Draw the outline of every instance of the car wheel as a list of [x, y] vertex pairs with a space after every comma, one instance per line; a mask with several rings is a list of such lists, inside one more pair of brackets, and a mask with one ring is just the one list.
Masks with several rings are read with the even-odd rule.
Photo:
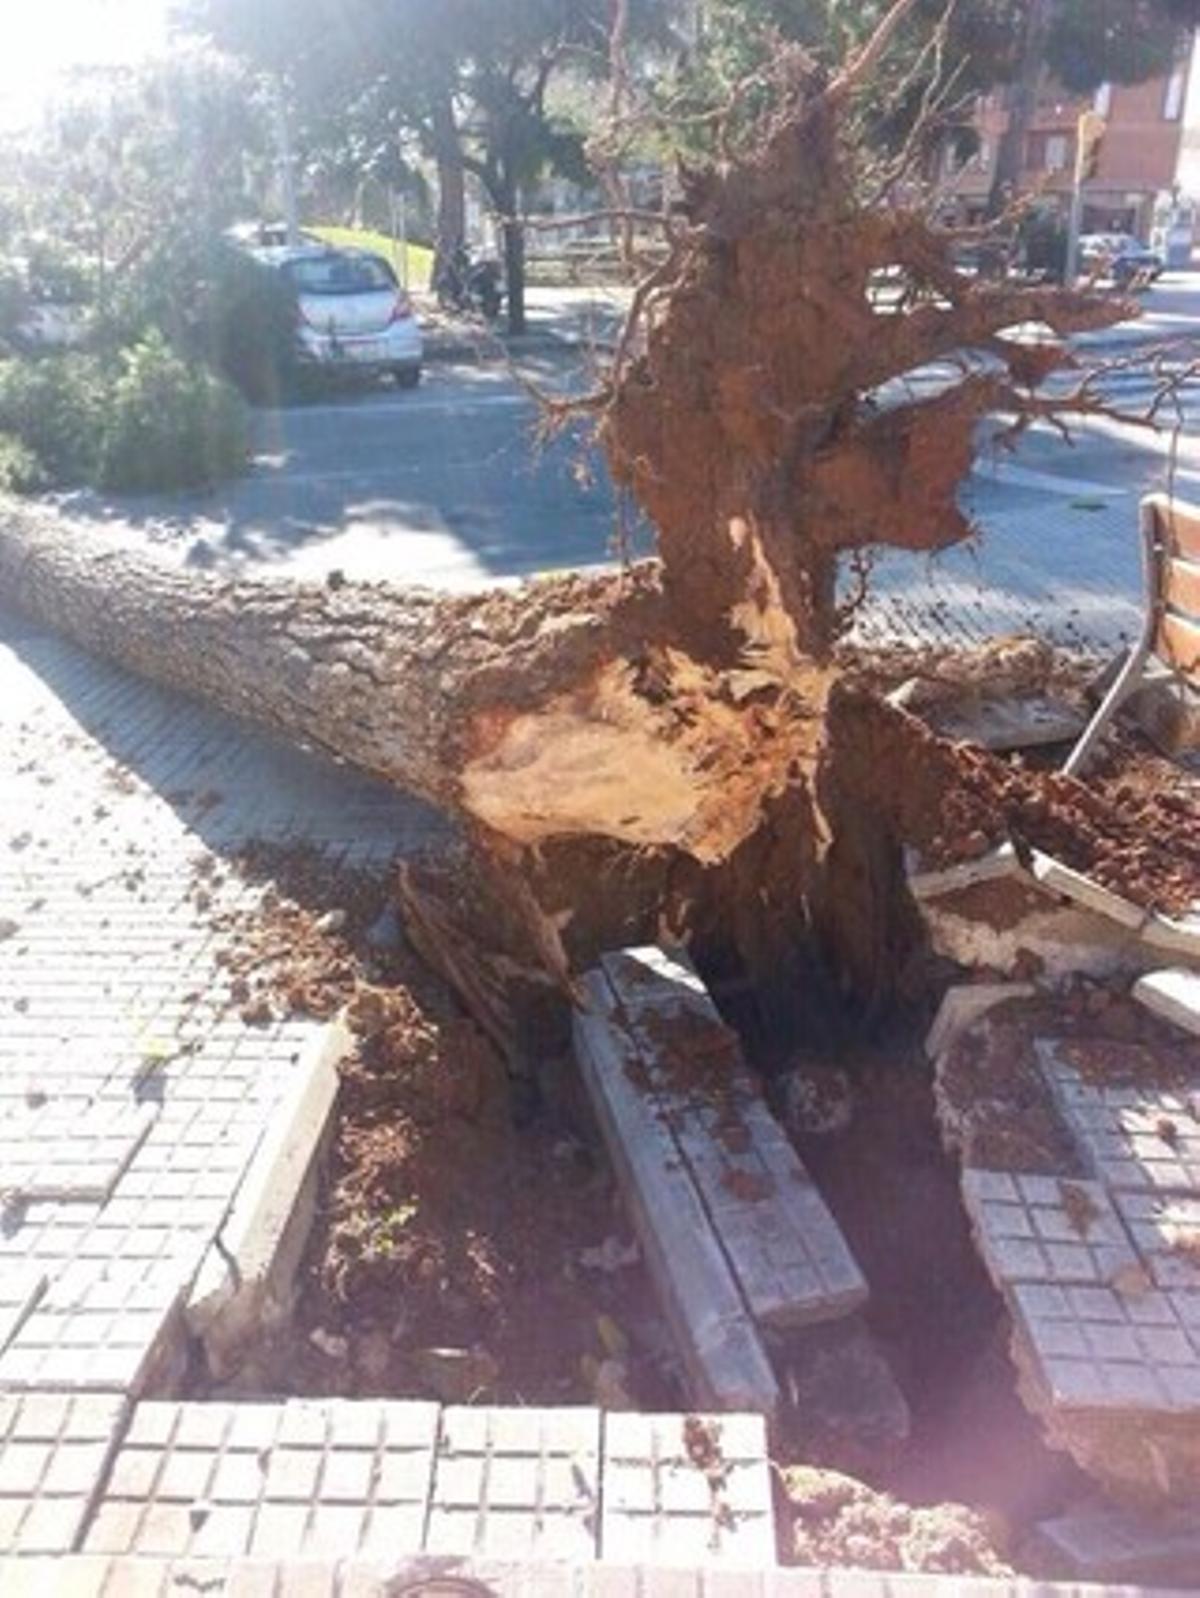
[[411, 389], [417, 387], [421, 379], [422, 371], [420, 366], [398, 367], [394, 372], [395, 381], [399, 387]]

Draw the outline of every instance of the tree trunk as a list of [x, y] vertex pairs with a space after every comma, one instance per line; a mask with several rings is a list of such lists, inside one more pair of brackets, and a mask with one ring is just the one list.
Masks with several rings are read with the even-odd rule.
[[990, 216], [1000, 215], [1018, 196], [1026, 161], [1028, 138], [1037, 108], [1037, 99], [1045, 68], [1045, 48], [1054, 0], [1027, 0], [1019, 74], [1005, 94], [1008, 123], [998, 145], [988, 208]]
[[464, 242], [466, 229], [465, 192], [465, 173], [458, 130], [450, 96], [438, 95], [432, 109], [432, 140], [438, 176], [438, 212], [436, 246], [433, 282], [437, 282], [441, 271]]
[[[598, 939], [667, 926], [733, 949], [777, 1025], [785, 1028], [810, 951], [822, 857], [867, 867], [854, 915], [880, 927], [828, 938], [851, 952], [893, 947], [907, 932], [879, 897], [894, 890], [894, 852], [859, 833], [836, 850], [853, 786], [824, 780], [838, 555], [871, 544], [937, 549], [970, 531], [956, 501], [979, 417], [999, 407], [1023, 421], [1080, 403], [1036, 395], [1030, 385], [1060, 359], [1054, 347], [1020, 345], [1001, 336], [1016, 323], [1045, 322], [1059, 332], [1108, 325], [1131, 310], [1116, 299], [970, 283], [952, 269], [950, 243], [920, 216], [854, 201], [861, 188], [841, 121], [854, 82], [880, 53], [871, 43], [844, 77], [822, 84], [800, 52], [779, 54], [778, 104], [723, 171], [691, 175], [667, 258], [640, 291], [606, 386], [590, 397], [616, 480], [633, 492], [658, 530], [659, 562], [601, 577], [563, 577], [515, 591], [455, 597], [369, 584], [310, 585], [182, 572], [32, 508], [0, 510], [0, 587], [14, 602], [133, 669], [328, 750], [446, 808], [486, 847], [543, 963], [562, 979]], [[1003, 368], [917, 401], [894, 378], [965, 348], [990, 350]], [[898, 308], [876, 305], [871, 280], [884, 267], [902, 271], [908, 292]], [[827, 921], [850, 896], [825, 896]], [[516, 193], [491, 198], [508, 218]]]
[[507, 302], [507, 320], [509, 333], [515, 335], [523, 334], [527, 328], [526, 305], [526, 237], [524, 225], [518, 214], [519, 206], [518, 188], [514, 182], [503, 179], [494, 198], [502, 218], [502, 234]]

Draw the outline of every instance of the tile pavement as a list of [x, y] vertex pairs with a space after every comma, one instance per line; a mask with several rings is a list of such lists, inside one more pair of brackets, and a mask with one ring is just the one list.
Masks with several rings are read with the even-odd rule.
[[1104, 1593], [1132, 1598], [1148, 1589], [929, 1575], [923, 1576], [833, 1570], [781, 1569], [770, 1571], [700, 1568], [682, 1570], [606, 1565], [578, 1566], [427, 1560], [334, 1561], [312, 1562], [256, 1560], [133, 1560], [103, 1556], [79, 1556], [65, 1561], [0, 1561], [0, 1591], [10, 1598], [170, 1598], [204, 1593], [209, 1598], [952, 1598], [1097, 1598]]
[[1200, 1083], [1180, 1082], [1171, 1087], [1103, 1082], [1103, 1061], [1090, 1070], [1084, 1056], [1067, 1057], [1063, 1047], [1038, 1039], [1031, 1047], [1079, 1155], [1093, 1172], [1093, 1179], [968, 1168], [962, 1171], [962, 1193], [983, 1261], [1005, 1300], [1045, 1401], [1056, 1411], [1151, 1415], [1167, 1425], [1184, 1416], [1200, 1426], [1200, 1143], [1195, 1113]]
[[439, 1421], [438, 1406], [426, 1403], [289, 1400], [284, 1403], [141, 1403], [134, 1412], [83, 1545], [88, 1553], [147, 1556], [339, 1558], [423, 1547]]
[[126, 1400], [113, 1394], [87, 1396], [46, 1392], [28, 1395], [0, 1394], [0, 1554], [64, 1554], [73, 1550], [82, 1534], [105, 1470], [115, 1448], [128, 1406]]
[[[0, 615], [0, 1225], [0, 1292], [0, 1390], [139, 1390], [174, 1335], [181, 1301], [316, 1027], [285, 1018], [255, 1026], [239, 1016], [221, 960], [220, 918], [255, 908], [262, 890], [241, 876], [231, 856], [248, 839], [313, 845], [335, 861], [383, 869], [394, 854], [437, 831], [429, 813], [396, 793], [135, 679], [44, 633]], [[36, 1304], [21, 1283], [42, 1281]]]
[[1186, 1194], [1200, 1191], [1200, 1079], [1173, 1088], [1135, 1085], [1101, 1085], [1065, 1059], [1060, 1048], [1043, 1040], [1036, 1044], [1040, 1068], [1082, 1153], [1100, 1179], [1112, 1190]]

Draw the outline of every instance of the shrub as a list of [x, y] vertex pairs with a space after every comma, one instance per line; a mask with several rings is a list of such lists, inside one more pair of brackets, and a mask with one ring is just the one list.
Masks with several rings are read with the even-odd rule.
[[0, 362], [0, 436], [8, 439], [8, 470], [0, 486], [16, 491], [89, 482], [118, 491], [164, 491], [206, 485], [243, 469], [248, 451], [248, 421], [243, 401], [226, 381], [175, 353], [160, 334], [153, 333], [108, 364], [91, 355], [52, 355]]
[[35, 454], [19, 439], [8, 434], [0, 433], [0, 491], [19, 494], [35, 493], [49, 486], [45, 470]]
[[0, 361], [0, 432], [15, 438], [40, 464], [48, 481], [59, 483], [78, 483], [91, 479], [98, 464], [105, 384], [101, 365], [94, 357], [74, 354]]
[[173, 351], [160, 334], [154, 333], [121, 355], [121, 367], [106, 397], [97, 476], [101, 487], [129, 491], [171, 490], [206, 485], [243, 469], [248, 454], [248, 423], [244, 405], [230, 385], [201, 365], [186, 361]]

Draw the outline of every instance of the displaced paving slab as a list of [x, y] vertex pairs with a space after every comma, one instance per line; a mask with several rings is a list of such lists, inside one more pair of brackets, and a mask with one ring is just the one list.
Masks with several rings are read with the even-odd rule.
[[[1200, 1496], [1200, 1145], [1193, 1108], [1198, 1087], [1183, 1058], [1169, 1060], [1144, 1045], [1081, 1037], [1051, 1040], [1016, 1028], [1007, 1044], [1022, 1054], [992, 1080], [993, 1151], [1010, 1149], [1014, 1163], [1036, 1151], [1037, 1172], [964, 1164], [961, 1186], [981, 1259], [1009, 1308], [1021, 1394], [1052, 1440], [1112, 1492], [1155, 1504], [1184, 1505]], [[1039, 1083], [1060, 1129], [1053, 1135], [1028, 1136], [1029, 1089]], [[956, 1049], [971, 1048], [971, 1028], [935, 1062], [940, 1100], [948, 1096]], [[995, 1024], [986, 1015], [972, 1024], [985, 1036]]]
[[1196, 1036], [1200, 1036], [1200, 971], [1184, 968], [1173, 968], [1149, 972], [1135, 983], [1132, 990], [1134, 998], [1154, 1013]]
[[1200, 1568], [1200, 1515], [1185, 1512], [1150, 1515], [1100, 1502], [1042, 1522], [1037, 1529], [1038, 1547], [1053, 1559], [1055, 1567], [1080, 1579], [1097, 1582], [1140, 1582], [1193, 1585]]

